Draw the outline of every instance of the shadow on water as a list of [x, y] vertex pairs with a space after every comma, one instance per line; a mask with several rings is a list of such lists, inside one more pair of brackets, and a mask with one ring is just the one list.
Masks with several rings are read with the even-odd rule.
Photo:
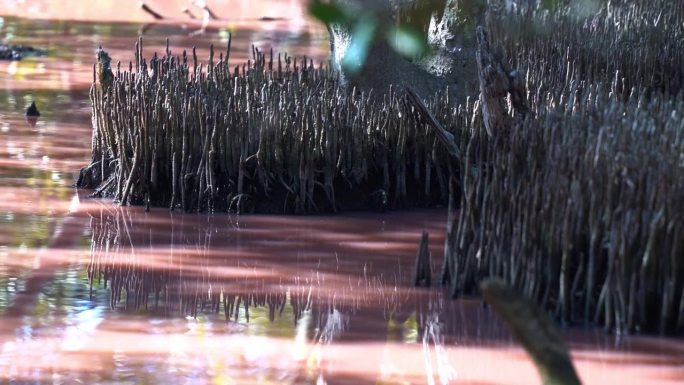
[[[304, 363], [306, 368], [318, 361], [315, 378], [333, 383], [374, 383], [377, 378], [405, 377], [421, 383], [427, 379], [454, 379], [456, 374], [445, 344], [460, 344], [468, 346], [508, 346], [510, 338], [502, 325], [475, 300], [449, 301], [439, 291], [417, 290], [411, 287], [413, 258], [421, 229], [429, 230], [433, 239], [432, 252], [437, 255], [443, 240], [444, 210], [429, 210], [383, 214], [349, 214], [332, 217], [234, 216], [194, 216], [153, 209], [148, 214], [137, 208], [113, 209], [102, 205], [99, 211], [91, 212], [92, 252], [88, 270], [92, 296], [104, 290], [109, 307], [120, 314], [209, 319], [244, 329], [244, 334], [300, 339], [311, 345]], [[356, 349], [363, 349], [364, 366], [346, 373], [341, 363], [356, 356]], [[392, 361], [395, 354], [402, 360], [414, 360], [408, 373]], [[410, 351], [401, 352], [406, 343]]]
[[[73, 198], [72, 208], [56, 225], [46, 249], [36, 250], [41, 263], [15, 285], [15, 296], [2, 311], [3, 324], [16, 323], [14, 337], [4, 344], [0, 359], [0, 372], [19, 382], [45, 383], [54, 372], [71, 381], [126, 383], [129, 379], [147, 376], [153, 383], [180, 383], [192, 379], [204, 384], [226, 375], [241, 383], [256, 383], [265, 378], [281, 383], [378, 383], [523, 383], [535, 383], [538, 376], [522, 350], [515, 347], [506, 329], [477, 300], [448, 300], [438, 291], [411, 289], [411, 267], [422, 228], [431, 234], [433, 254], [439, 255], [444, 213], [437, 209], [376, 215], [352, 214], [324, 217], [193, 215], [113, 206], [106, 202]], [[586, 383], [610, 383], [623, 378], [628, 370], [638, 384], [647, 379], [681, 380], [682, 341], [636, 338], [617, 341], [593, 330], [567, 330], [579, 372]], [[17, 254], [8, 262], [18, 264], [24, 259]]]
[[[297, 338], [303, 333], [310, 344], [325, 346], [328, 359], [335, 364], [317, 374], [332, 383], [345, 382], [362, 383], [382, 376], [387, 359], [412, 360], [417, 383], [435, 381], [444, 383], [479, 373], [475, 357], [505, 362], [511, 359], [523, 367], [521, 377], [513, 379], [500, 378], [492, 383], [527, 383], [536, 381], [535, 372], [521, 363], [522, 352], [514, 349], [509, 333], [490, 311], [474, 300], [447, 300], [439, 290], [418, 290], [410, 287], [413, 261], [421, 228], [427, 229], [433, 238], [432, 253], [437, 256], [442, 243], [443, 210], [429, 210], [378, 215], [350, 214], [332, 217], [214, 216], [210, 217], [176, 214], [161, 209], [145, 213], [139, 208], [113, 209], [103, 205], [99, 211], [91, 212], [92, 250], [88, 271], [91, 291], [108, 293], [101, 300], [119, 314], [145, 314], [149, 316], [204, 318], [243, 329], [245, 334]], [[593, 376], [611, 378], [596, 368], [629, 365], [645, 368], [682, 364], [682, 342], [643, 338], [615, 339], [593, 330], [570, 329], [565, 331], [581, 374], [590, 384]], [[385, 345], [384, 349], [370, 349], [364, 352], [364, 361], [375, 369], [365, 368], [371, 374], [347, 373], [339, 370], [349, 358], [330, 353], [343, 347], [353, 349], [376, 344]], [[388, 350], [397, 349], [399, 358], [392, 358]], [[520, 366], [511, 366], [512, 371], [521, 372]], [[407, 345], [415, 350], [402, 352]]]
[[[193, 215], [119, 207], [109, 202], [86, 199], [87, 193], [72, 190], [74, 172], [89, 162], [91, 125], [87, 91], [91, 83], [95, 48], [102, 42], [115, 60], [132, 61], [132, 48], [141, 25], [35, 21], [5, 18], [0, 28], [3, 35], [14, 42], [49, 48], [51, 56], [1, 64], [0, 123], [0, 383], [24, 384], [85, 383], [131, 384], [324, 383], [530, 384], [539, 381], [533, 365], [490, 311], [471, 299], [449, 301], [437, 290], [417, 290], [410, 287], [414, 258], [422, 230], [428, 230], [435, 270], [444, 241], [445, 210], [424, 210], [393, 213], [303, 217]], [[579, 373], [585, 383], [681, 383], [684, 378], [684, 344], [681, 340], [633, 337], [615, 340], [594, 329], [566, 331]], [[210, 43], [221, 45], [233, 33], [233, 61], [242, 62], [251, 54], [250, 44], [323, 60], [328, 44], [316, 29], [276, 26], [273, 30], [253, 25], [210, 28], [203, 38], [190, 38], [182, 26], [159, 24], [145, 31], [146, 56], [164, 49], [166, 36], [171, 35], [172, 46], [187, 49], [196, 44], [203, 58]], [[35, 127], [27, 125], [22, 114], [33, 99], [42, 113]]]
[[426, 210], [378, 215], [366, 214], [350, 214], [333, 217], [215, 216], [210, 217], [182, 215], [159, 209], [146, 213], [137, 208], [112, 210], [105, 207], [91, 219], [93, 237], [89, 276], [94, 285], [111, 289], [109, 301], [110, 308], [131, 311], [144, 309], [153, 313], [180, 316], [197, 316], [198, 312], [221, 312], [227, 320], [249, 322], [249, 306], [266, 307], [271, 321], [288, 306], [296, 323], [303, 312], [313, 310], [318, 314], [336, 310], [347, 314], [366, 309], [381, 313], [384, 318], [394, 317], [402, 323], [418, 310], [422, 322], [423, 314], [442, 299], [441, 293], [415, 290], [410, 287], [414, 253], [421, 229], [425, 228], [433, 234], [433, 253], [438, 254], [444, 220], [444, 210]]

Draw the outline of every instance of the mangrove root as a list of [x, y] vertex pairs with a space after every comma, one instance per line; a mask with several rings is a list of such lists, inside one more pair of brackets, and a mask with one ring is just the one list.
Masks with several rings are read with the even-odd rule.
[[421, 286], [430, 287], [432, 282], [431, 263], [431, 256], [428, 245], [429, 235], [427, 231], [423, 231], [419, 245], [416, 260], [414, 279], [414, 286]]
[[[684, 3], [641, 1], [607, 5], [588, 19], [562, 7], [557, 12], [507, 13], [495, 21], [500, 30], [491, 37], [513, 55], [505, 64], [520, 69], [529, 92], [525, 99], [530, 111], [526, 119], [515, 119], [515, 97], [502, 86], [490, 103], [486, 97], [458, 108], [465, 115], [457, 133], [461, 157], [458, 164], [459, 210], [450, 214], [442, 276], [454, 296], [476, 292], [478, 283], [485, 277], [499, 277], [537, 303], [563, 323], [600, 324], [608, 331], [619, 333], [635, 332], [684, 333], [684, 264], [681, 259], [684, 242], [684, 162], [684, 93]], [[485, 66], [488, 79], [511, 83], [502, 65]], [[478, 28], [482, 48], [487, 36]], [[487, 115], [484, 110], [501, 112]], [[656, 26], [647, 20], [659, 20]]]
[[[435, 111], [429, 126], [413, 105], [407, 104], [403, 93], [392, 91], [380, 97], [364, 92], [348, 91], [340, 82], [336, 72], [325, 66], [314, 66], [311, 60], [264, 53], [253, 47], [252, 60], [231, 70], [228, 65], [230, 48], [216, 56], [212, 47], [207, 65], [198, 64], [196, 52], [174, 56], [168, 47], [163, 56], [154, 55], [149, 62], [143, 57], [141, 39], [136, 48], [136, 61], [123, 70], [119, 63], [113, 71], [106, 51], [98, 50], [91, 96], [93, 115], [93, 163], [82, 170], [78, 186], [96, 189], [98, 196], [110, 197], [123, 204], [148, 204], [192, 211], [234, 210], [244, 212], [279, 213], [311, 213], [353, 209], [377, 209], [446, 204], [451, 159], [446, 151], [457, 152], [455, 106], [446, 89], [428, 100], [422, 110]], [[444, 123], [437, 129], [429, 129], [437, 120]]]

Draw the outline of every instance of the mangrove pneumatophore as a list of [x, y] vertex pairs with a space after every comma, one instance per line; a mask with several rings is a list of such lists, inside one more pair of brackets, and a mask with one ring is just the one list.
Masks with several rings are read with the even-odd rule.
[[26, 122], [32, 127], [34, 127], [37, 122], [39, 116], [40, 118], [40, 113], [35, 103], [35, 101], [32, 101], [28, 108], [26, 109], [25, 116]]
[[[424, 109], [402, 90], [375, 95], [343, 89], [334, 71], [287, 57], [283, 59], [254, 50], [253, 61], [231, 71], [222, 56], [215, 65], [212, 53], [205, 72], [192, 55], [154, 57], [148, 66], [138, 47], [135, 69], [111, 71], [102, 61], [103, 84], [92, 88], [93, 114], [93, 161], [80, 173], [79, 186], [95, 188], [95, 195], [111, 197], [124, 204], [153, 204], [188, 210], [225, 210], [289, 213], [306, 213], [354, 208], [402, 207], [450, 202], [445, 253], [439, 280], [455, 296], [477, 292], [482, 278], [497, 276], [565, 323], [601, 324], [609, 331], [684, 333], [684, 219], [684, 3], [662, 0], [607, 3], [589, 16], [570, 6], [551, 11], [509, 12], [487, 18], [488, 28], [475, 32], [483, 48], [488, 39], [502, 45], [511, 58], [493, 54], [477, 61], [480, 79], [502, 79], [503, 86], [483, 98], [455, 103], [447, 93], [429, 100]], [[484, 104], [501, 113], [488, 116], [504, 119], [483, 121]]]
[[[168, 47], [163, 57], [155, 55], [149, 62], [143, 57], [141, 40], [136, 49], [136, 64], [130, 63], [127, 70], [110, 68], [110, 57], [99, 49], [91, 94], [93, 121], [93, 159], [90, 165], [82, 170], [77, 186], [95, 189], [95, 196], [110, 197], [123, 204], [141, 204], [179, 208], [188, 211], [226, 211], [272, 213], [304, 213], [327, 212], [343, 209], [381, 209], [446, 203], [451, 161], [434, 130], [428, 127], [412, 105], [406, 102], [403, 91], [374, 96], [372, 92], [347, 91], [339, 82], [337, 74], [326, 66], [315, 67], [311, 60], [264, 53], [253, 47], [253, 59], [231, 71], [227, 65], [231, 47], [216, 60], [213, 47], [207, 65], [198, 64], [196, 53], [174, 56]], [[447, 127], [443, 131], [453, 131], [458, 112], [445, 90], [444, 97], [435, 94], [427, 106]], [[445, 136], [457, 141], [458, 135], [440, 132]]]
[[[588, 17], [564, 7], [555, 12], [507, 13], [494, 20], [500, 32], [490, 37], [504, 45], [514, 67], [525, 69], [523, 78], [528, 85], [529, 117], [490, 126], [491, 135], [483, 134], [487, 125], [475, 119], [465, 119], [459, 130], [461, 134], [461, 171], [450, 205], [444, 263], [440, 281], [449, 285], [453, 296], [476, 292], [480, 279], [497, 276], [540, 305], [564, 323], [599, 324], [616, 333], [639, 332], [683, 333], [684, 325], [684, 90], [684, 3], [638, 0], [605, 6]], [[508, 112], [515, 108], [512, 94], [501, 106]], [[466, 112], [478, 108], [472, 104], [466, 104]]]
[[427, 231], [423, 231], [419, 245], [414, 272], [414, 286], [421, 286], [430, 287], [432, 283], [431, 262], [431, 256], [428, 245], [429, 239], [429, 235]]

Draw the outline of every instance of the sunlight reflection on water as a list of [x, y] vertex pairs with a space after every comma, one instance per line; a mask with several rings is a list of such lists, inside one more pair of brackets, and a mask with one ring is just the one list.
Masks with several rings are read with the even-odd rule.
[[[129, 61], [140, 24], [94, 24], [73, 22], [33, 21], [5, 18], [0, 26], [6, 38], [48, 48], [52, 55], [13, 64], [0, 63], [0, 85], [0, 296], [0, 383], [205, 384], [300, 383], [425, 383], [520, 384], [539, 383], [534, 368], [503, 327], [478, 302], [465, 299], [450, 301], [437, 291], [415, 290], [409, 286], [417, 245], [423, 228], [430, 233], [432, 255], [438, 257], [444, 241], [445, 210], [437, 209], [390, 213], [355, 213], [332, 216], [300, 217], [193, 215], [159, 209], [121, 208], [107, 201], [89, 199], [71, 187], [75, 173], [90, 157], [90, 110], [87, 94], [96, 44], [103, 43], [116, 60]], [[568, 330], [580, 374], [587, 383], [680, 383], [684, 377], [684, 342], [674, 339], [628, 338], [618, 341], [595, 330]], [[242, 23], [236, 27], [217, 26], [203, 38], [189, 38], [187, 29], [171, 24], [156, 25], [146, 31], [146, 54], [163, 50], [166, 35], [170, 35], [174, 52], [196, 45], [206, 54], [210, 42], [225, 41], [229, 30], [234, 34], [235, 63], [247, 59], [252, 41], [325, 61], [328, 47], [324, 33], [301, 19], [283, 24]], [[35, 128], [25, 122], [22, 110], [34, 99], [42, 112]]]

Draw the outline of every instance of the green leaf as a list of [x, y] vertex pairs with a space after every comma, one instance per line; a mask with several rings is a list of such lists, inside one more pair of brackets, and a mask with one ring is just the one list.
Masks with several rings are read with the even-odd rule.
[[341, 61], [341, 64], [345, 72], [349, 74], [356, 74], [361, 70], [368, 54], [369, 49], [374, 37], [375, 32], [377, 25], [374, 19], [367, 17], [363, 17], [352, 27], [352, 37], [350, 45]]
[[398, 26], [390, 29], [387, 33], [387, 38], [390, 45], [393, 49], [404, 57], [413, 58], [420, 57], [426, 54], [429, 50], [426, 36], [413, 28], [405, 26]]
[[344, 9], [333, 3], [324, 3], [319, 0], [315, 0], [310, 3], [308, 9], [309, 14], [318, 20], [326, 24], [335, 23], [344, 23], [348, 21], [349, 17]]

